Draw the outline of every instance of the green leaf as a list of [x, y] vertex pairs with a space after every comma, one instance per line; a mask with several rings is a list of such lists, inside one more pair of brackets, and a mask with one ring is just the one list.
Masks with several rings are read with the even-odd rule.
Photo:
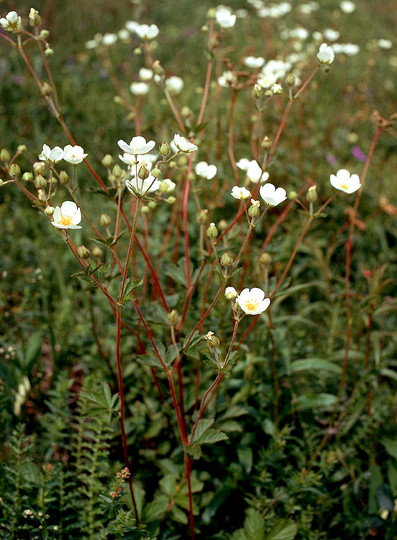
[[232, 405], [225, 411], [221, 418], [221, 420], [223, 420], [227, 418], [234, 418], [242, 416], [248, 414], [248, 410], [245, 408], [238, 405]]
[[24, 480], [26, 482], [36, 485], [42, 485], [42, 474], [38, 468], [33, 462], [29, 461], [24, 461], [20, 467], [20, 472], [21, 476]]
[[397, 459], [397, 440], [394, 440], [386, 438], [379, 439], [388, 454], [396, 459]]
[[30, 373], [32, 368], [37, 361], [41, 354], [43, 337], [42, 339], [42, 333], [39, 331], [34, 334], [28, 341], [26, 347], [21, 363], [26, 373]]
[[143, 516], [142, 521], [145, 522], [145, 521], [150, 522], [162, 519], [162, 518], [166, 511], [169, 505], [169, 498], [164, 495], [159, 495], [151, 502], [147, 504], [144, 508]]
[[253, 453], [251, 448], [249, 447], [238, 447], [237, 449], [237, 453], [240, 464], [242, 465], [245, 470], [247, 474], [249, 474], [252, 468], [253, 462]]
[[173, 506], [171, 513], [172, 519], [179, 523], [186, 525], [188, 524], [188, 517], [185, 512], [176, 506]]
[[91, 262], [85, 267], [85, 269], [84, 270], [76, 272], [72, 274], [71, 273], [71, 277], [76, 277], [85, 281], [91, 283], [90, 275], [91, 276], [93, 275], [104, 265], [100, 264], [96, 266]]
[[249, 508], [247, 512], [247, 516], [244, 522], [244, 530], [247, 540], [264, 540], [265, 536], [265, 526], [264, 521], [260, 514], [257, 510], [253, 508]]
[[201, 458], [202, 453], [201, 448], [200, 446], [192, 445], [187, 445], [185, 448], [186, 451], [190, 458], [197, 460]]
[[310, 409], [323, 408], [327, 409], [331, 408], [336, 404], [337, 400], [337, 396], [331, 394], [325, 393], [321, 393], [317, 395], [306, 395], [300, 396], [296, 399], [295, 404], [297, 410], [305, 410]]
[[213, 444], [223, 440], [227, 440], [229, 437], [224, 433], [219, 430], [213, 429], [207, 429], [194, 443], [199, 445], [206, 444]]
[[293, 361], [290, 365], [291, 373], [294, 373], [302, 371], [318, 371], [316, 370], [324, 371], [328, 371], [337, 374], [339, 374], [343, 371], [341, 366], [329, 361], [316, 358], [308, 358], [300, 360]]
[[382, 376], [390, 378], [396, 381], [397, 381], [397, 375], [396, 371], [393, 370], [388, 368], [382, 368], [380, 371], [380, 372]]
[[273, 526], [268, 535], [266, 535], [265, 540], [293, 540], [297, 533], [298, 528], [296, 523], [290, 520], [286, 519], [280, 520]]
[[377, 497], [377, 491], [380, 486], [384, 484], [382, 473], [380, 468], [378, 465], [374, 465], [370, 470], [371, 474], [369, 485], [368, 506], [369, 514], [376, 514], [379, 509]]
[[138, 280], [131, 280], [127, 278], [121, 303], [122, 304], [126, 303], [128, 301], [132, 301], [136, 300], [135, 290], [144, 283], [142, 278]]
[[176, 493], [176, 479], [174, 475], [170, 474], [168, 474], [161, 479], [159, 483], [161, 488], [162, 492], [170, 498], [174, 498]]
[[201, 435], [213, 425], [215, 420], [213, 419], [200, 419], [197, 425], [197, 426], [192, 443], [196, 443], [194, 442], [201, 437]]

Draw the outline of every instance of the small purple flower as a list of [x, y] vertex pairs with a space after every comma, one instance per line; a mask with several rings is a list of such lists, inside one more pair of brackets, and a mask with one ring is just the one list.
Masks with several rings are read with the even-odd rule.
[[329, 164], [333, 166], [336, 165], [336, 161], [337, 161], [335, 157], [331, 154], [327, 154], [326, 157], [327, 160]]
[[360, 149], [358, 146], [353, 146], [351, 150], [352, 155], [359, 161], [361, 162], [365, 162], [367, 157]]

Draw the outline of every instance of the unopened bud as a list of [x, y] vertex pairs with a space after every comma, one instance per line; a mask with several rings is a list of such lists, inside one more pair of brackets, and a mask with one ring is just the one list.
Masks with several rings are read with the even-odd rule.
[[160, 146], [160, 148], [159, 150], [161, 155], [165, 157], [169, 155], [170, 151], [170, 146], [167, 142], [163, 142]]
[[52, 48], [48, 47], [47, 47], [45, 51], [45, 53], [46, 57], [51, 58], [53, 56], [54, 52]]
[[47, 180], [41, 175], [37, 175], [34, 181], [34, 186], [35, 184], [36, 189], [40, 189], [44, 188], [47, 184]]
[[[90, 252], [88, 248], [83, 245], [79, 245], [77, 249], [78, 254], [81, 259], [86, 259], [90, 257]], [[95, 249], [94, 247], [94, 249], [93, 252]]]
[[66, 171], [62, 170], [59, 175], [59, 182], [64, 185], [68, 184], [70, 180], [70, 178]]
[[222, 256], [220, 260], [221, 263], [223, 267], [227, 268], [231, 266], [233, 263], [234, 262], [232, 257], [231, 256], [228, 252], [225, 252]]
[[10, 158], [10, 154], [8, 150], [6, 148], [2, 148], [0, 151], [0, 161], [4, 162], [8, 162]]
[[47, 39], [49, 36], [49, 31], [44, 29], [42, 31], [41, 29], [40, 35], [39, 37], [43, 39]]
[[29, 14], [29, 22], [32, 27], [35, 27], [41, 24], [41, 18], [38, 11], [36, 9], [32, 8], [31, 7]]
[[202, 209], [198, 214], [197, 218], [198, 222], [202, 224], [206, 224], [208, 221], [208, 210], [206, 209]]
[[224, 219], [222, 219], [218, 224], [218, 226], [221, 231], [225, 231], [227, 229], [228, 225], [227, 221]]
[[164, 69], [161, 65], [159, 60], [157, 60], [153, 63], [152, 67], [153, 71], [158, 75], [163, 75], [164, 73]]
[[33, 178], [33, 174], [30, 172], [25, 172], [22, 177], [23, 180], [27, 182], [32, 180]]
[[315, 202], [317, 199], [317, 193], [316, 189], [317, 189], [316, 185], [312, 185], [314, 186], [310, 186], [307, 192], [307, 194], [306, 196], [308, 201], [311, 202]]
[[172, 196], [168, 197], [168, 199], [166, 199], [166, 202], [171, 205], [175, 203], [176, 201], [176, 200], [175, 196], [170, 195]]
[[253, 218], [258, 217], [260, 214], [260, 201], [257, 201], [253, 199], [251, 199], [251, 205], [248, 210], [248, 215]]
[[158, 178], [161, 174], [161, 170], [157, 168], [155, 168], [151, 171], [151, 175], [155, 177], [156, 178]]
[[291, 200], [295, 199], [298, 196], [296, 191], [290, 191], [288, 194], [288, 198]]
[[20, 167], [16, 164], [15, 163], [11, 165], [9, 171], [10, 176], [14, 177], [18, 177], [20, 175], [21, 171]]
[[42, 175], [44, 174], [46, 169], [46, 164], [42, 161], [37, 162], [33, 163], [33, 170], [36, 176], [37, 175]]
[[286, 76], [285, 81], [285, 82], [288, 87], [292, 87], [295, 86], [296, 77], [295, 76], [293, 73], [290, 73]]
[[272, 258], [270, 254], [266, 253], [262, 253], [259, 258], [259, 262], [264, 265], [267, 266], [268, 266], [271, 264], [272, 260]]
[[17, 149], [18, 153], [23, 153], [27, 149], [26, 145], [22, 144], [20, 145], [18, 145]]
[[103, 253], [103, 251], [99, 246], [95, 246], [92, 251], [92, 255], [94, 258], [98, 258], [102, 257]]
[[106, 214], [102, 213], [100, 217], [100, 225], [104, 227], [108, 227], [111, 223], [111, 217]]
[[141, 208], [141, 212], [144, 214], [148, 214], [150, 212], [150, 208], [146, 205], [143, 205]]
[[187, 106], [183, 106], [181, 110], [181, 116], [186, 119], [188, 119], [192, 117], [193, 115], [193, 113], [191, 109]]
[[106, 154], [102, 160], [102, 162], [101, 162], [104, 167], [109, 168], [113, 165], [114, 160], [112, 156], [110, 154]]
[[216, 224], [212, 222], [208, 228], [207, 231], [207, 237], [211, 239], [216, 239], [218, 235], [218, 231], [215, 225]]
[[165, 194], [167, 195], [172, 193], [175, 189], [176, 185], [172, 180], [168, 179], [164, 179], [161, 183], [159, 189], [160, 193]]
[[259, 99], [262, 97], [264, 93], [264, 89], [259, 84], [255, 84], [252, 90], [252, 97], [255, 99]]
[[138, 177], [143, 180], [147, 179], [149, 175], [149, 172], [147, 168], [144, 164], [141, 164], [138, 171]]
[[272, 143], [270, 139], [266, 136], [262, 139], [261, 146], [265, 151], [269, 151], [271, 149], [272, 145]]
[[234, 287], [227, 287], [225, 290], [225, 298], [231, 301], [236, 299], [235, 298], [237, 297], [237, 292]]
[[178, 313], [177, 310], [174, 309], [167, 314], [167, 319], [171, 326], [176, 326], [179, 322], [180, 318]]
[[148, 201], [147, 205], [150, 210], [154, 210], [157, 206], [157, 205], [156, 201], [152, 200], [151, 200], [149, 201]]
[[0, 179], [0, 187], [3, 187], [4, 183], [3, 180]]
[[55, 208], [51, 206], [47, 206], [44, 211], [45, 215], [50, 216], [52, 216], [55, 210]]
[[122, 170], [120, 166], [117, 164], [114, 165], [112, 172], [113, 176], [117, 179], [121, 178], [122, 174]]
[[48, 82], [44, 82], [41, 88], [41, 94], [44, 96], [48, 96], [52, 94], [52, 89], [49, 83]]
[[210, 331], [204, 337], [206, 341], [208, 346], [210, 349], [214, 349], [218, 347], [220, 345], [220, 341], [219, 338], [216, 337], [214, 333]]

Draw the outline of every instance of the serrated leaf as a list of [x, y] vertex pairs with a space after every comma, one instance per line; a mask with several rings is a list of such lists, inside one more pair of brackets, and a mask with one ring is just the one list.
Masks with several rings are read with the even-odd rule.
[[265, 536], [265, 526], [264, 521], [260, 514], [257, 510], [253, 508], [249, 508], [247, 512], [247, 516], [244, 522], [244, 530], [247, 540], [263, 540]]
[[253, 453], [251, 448], [249, 447], [238, 447], [237, 449], [237, 453], [240, 464], [242, 465], [245, 470], [246, 473], [249, 474], [252, 468], [253, 464]]
[[104, 265], [100, 264], [96, 266], [90, 262], [85, 268], [84, 270], [76, 272], [72, 274], [71, 273], [71, 277], [76, 277], [80, 279], [83, 279], [84, 281], [91, 282], [90, 277], [92, 275], [96, 273], [96, 272]]
[[169, 505], [169, 499], [164, 495], [158, 495], [153, 501], [147, 504], [144, 508], [143, 516], [142, 521], [152, 522], [161, 519], [165, 513]]
[[281, 519], [276, 523], [270, 531], [268, 535], [266, 535], [265, 540], [293, 540], [297, 533], [298, 528], [296, 523], [290, 520], [286, 519]]
[[219, 430], [215, 429], [208, 429], [194, 442], [199, 445], [206, 444], [214, 444], [220, 441], [229, 439], [229, 437], [224, 433]]
[[161, 489], [165, 495], [166, 495], [171, 499], [175, 497], [176, 491], [176, 484], [177, 484], [175, 476], [171, 474], [165, 476], [161, 479], [159, 483]]
[[224, 413], [221, 418], [223, 420], [227, 418], [235, 418], [248, 414], [248, 410], [245, 408], [238, 405], [233, 405], [227, 409]]
[[197, 425], [197, 426], [192, 443], [193, 442], [194, 444], [201, 436], [201, 435], [213, 425], [215, 421], [214, 419], [200, 419]]
[[131, 280], [127, 278], [125, 285], [123, 296], [121, 301], [121, 305], [128, 301], [132, 301], [136, 300], [135, 290], [144, 283], [142, 278], [138, 280]]
[[197, 460], [201, 458], [202, 454], [201, 447], [199, 446], [193, 445], [187, 445], [185, 448], [187, 455], [193, 459]]
[[176, 506], [173, 506], [171, 513], [172, 519], [179, 523], [186, 525], [188, 524], [188, 517], [184, 511]]

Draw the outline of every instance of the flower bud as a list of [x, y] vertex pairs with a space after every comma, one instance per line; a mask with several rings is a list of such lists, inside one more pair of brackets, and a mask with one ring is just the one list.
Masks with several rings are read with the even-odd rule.
[[170, 146], [167, 142], [163, 142], [160, 146], [160, 148], [159, 150], [161, 155], [165, 157], [169, 155], [170, 151]]
[[168, 199], [166, 199], [166, 202], [169, 204], [173, 204], [177, 201], [176, 200], [175, 196], [170, 195], [172, 196], [168, 197]]
[[10, 154], [8, 150], [6, 148], [2, 148], [0, 152], [0, 161], [4, 162], [8, 162], [10, 158]]
[[35, 27], [41, 24], [41, 18], [38, 11], [36, 9], [32, 8], [31, 7], [29, 14], [29, 22], [32, 27]]
[[288, 194], [288, 198], [291, 200], [295, 199], [297, 196], [297, 192], [295, 191], [290, 191]]
[[150, 208], [146, 205], [143, 205], [141, 208], [141, 212], [144, 214], [148, 214], [150, 212]]
[[[83, 245], [79, 245], [77, 249], [78, 254], [81, 259], [86, 259], [90, 257], [90, 252], [88, 248]], [[94, 247], [94, 249], [93, 252], [95, 249]]]
[[22, 144], [20, 145], [18, 145], [17, 149], [18, 153], [23, 153], [27, 149], [26, 145]]
[[33, 165], [33, 170], [36, 176], [37, 175], [42, 175], [44, 174], [46, 169], [46, 164], [42, 161], [38, 161], [40, 162], [35, 162]]
[[20, 175], [21, 171], [20, 167], [16, 164], [15, 163], [11, 165], [9, 171], [10, 176], [14, 177], [18, 177]]
[[146, 166], [142, 163], [139, 168], [138, 173], [138, 177], [143, 180], [147, 179], [149, 175], [149, 172]]
[[41, 175], [37, 175], [34, 181], [34, 186], [35, 184], [36, 189], [40, 189], [44, 188], [47, 184], [47, 180]]
[[206, 341], [208, 346], [210, 349], [214, 349], [218, 347], [220, 345], [220, 341], [219, 338], [216, 337], [212, 331], [209, 331], [204, 337]]
[[117, 163], [113, 168], [112, 173], [116, 180], [120, 178], [121, 178], [122, 174], [122, 170], [120, 166]]
[[272, 259], [271, 255], [265, 252], [266, 253], [262, 253], [259, 258], [259, 262], [265, 266], [269, 266], [271, 264], [272, 260]]
[[102, 213], [100, 217], [100, 225], [104, 227], [108, 227], [111, 223], [111, 217], [106, 214]]
[[265, 151], [269, 151], [271, 149], [272, 145], [272, 143], [270, 139], [266, 136], [262, 139], [261, 146]]
[[259, 99], [263, 96], [264, 92], [264, 90], [259, 84], [255, 84], [252, 91], [252, 97], [255, 99]]
[[92, 251], [92, 255], [94, 258], [98, 258], [102, 257], [103, 253], [103, 251], [99, 246], [95, 246]]
[[308, 188], [307, 194], [306, 196], [308, 201], [311, 202], [315, 202], [317, 199], [317, 193], [316, 189], [317, 189], [316, 185], [313, 185]]
[[113, 165], [114, 160], [112, 156], [110, 154], [106, 154], [102, 160], [101, 162], [104, 167], [109, 168]]
[[290, 73], [286, 76], [285, 81], [285, 82], [288, 87], [292, 87], [295, 86], [296, 77], [295, 76], [293, 73]]
[[233, 263], [234, 262], [232, 256], [227, 252], [225, 252], [222, 256], [220, 260], [221, 263], [223, 267], [227, 268], [231, 266]]
[[199, 223], [203, 224], [203, 225], [207, 223], [208, 219], [208, 210], [206, 209], [202, 209], [198, 214], [197, 219]]
[[212, 222], [208, 228], [207, 231], [207, 237], [211, 239], [216, 239], [218, 234], [218, 231], [215, 225], [216, 224]]
[[155, 176], [153, 177], [158, 178], [161, 174], [161, 170], [157, 168], [154, 168], [151, 172], [152, 176]]
[[258, 217], [260, 214], [260, 201], [257, 201], [253, 199], [251, 199], [251, 204], [252, 204], [248, 210], [248, 215], [253, 218]]
[[27, 182], [33, 179], [33, 174], [30, 172], [25, 172], [22, 177], [23, 180]]
[[4, 183], [3, 180], [0, 179], [0, 187], [3, 187]]
[[49, 216], [50, 217], [52, 216], [55, 210], [55, 208], [51, 206], [47, 206], [44, 211], [45, 215]]
[[227, 221], [224, 219], [222, 219], [219, 223], [218, 225], [220, 230], [223, 231], [225, 231], [227, 229], [228, 225]]
[[167, 319], [171, 326], [176, 326], [179, 322], [180, 318], [178, 313], [177, 310], [174, 309], [167, 314]]
[[59, 175], [59, 180], [61, 184], [65, 185], [69, 183], [70, 179], [69, 175], [65, 172], [67, 171], [62, 170]]
[[181, 116], [186, 119], [192, 118], [193, 114], [192, 110], [187, 106], [183, 106], [181, 110]]
[[154, 210], [157, 206], [157, 202], [153, 200], [149, 200], [151, 201], [148, 201], [147, 205], [150, 210]]
[[39, 201], [46, 202], [47, 198], [45, 191], [42, 189], [38, 189], [37, 194]]
[[39, 37], [42, 39], [47, 39], [49, 36], [49, 31], [44, 29], [42, 30], [41, 31]]
[[172, 180], [168, 179], [164, 179], [161, 183], [159, 189], [160, 193], [167, 195], [172, 193], [175, 189], [176, 185]]
[[47, 47], [45, 51], [45, 53], [46, 57], [51, 58], [53, 56], [54, 52], [52, 48], [48, 47]]
[[153, 63], [152, 67], [153, 71], [158, 75], [164, 75], [164, 69], [161, 65], [159, 60], [157, 60]]
[[44, 96], [48, 96], [52, 94], [52, 89], [49, 83], [48, 82], [44, 82], [41, 88], [41, 94]]

